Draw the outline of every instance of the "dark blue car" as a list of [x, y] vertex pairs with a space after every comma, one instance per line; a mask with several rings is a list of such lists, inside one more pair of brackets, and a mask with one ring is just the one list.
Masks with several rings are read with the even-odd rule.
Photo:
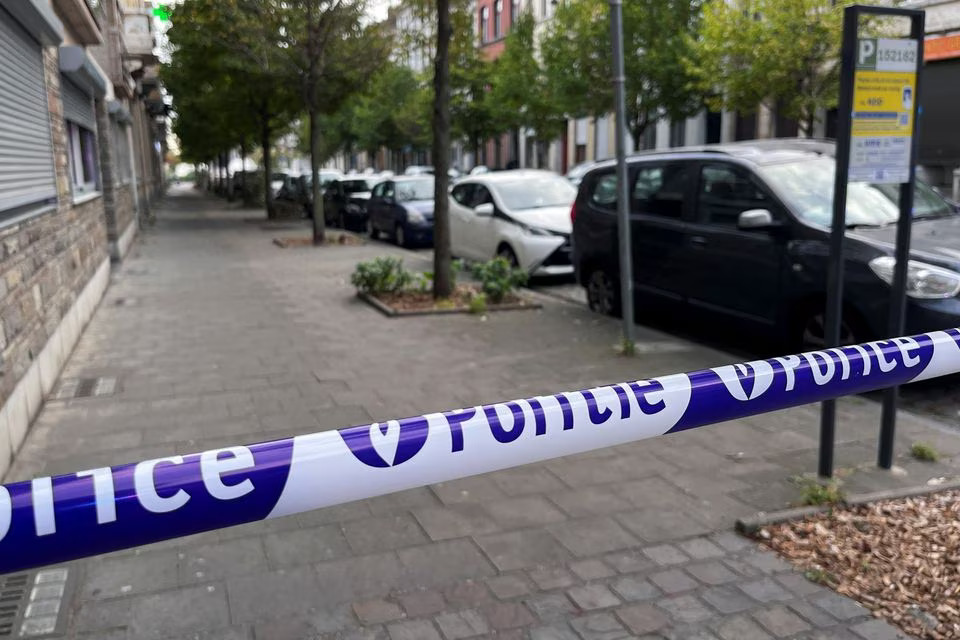
[[434, 180], [432, 176], [421, 177], [400, 177], [379, 183], [373, 190], [367, 206], [369, 217], [369, 228], [371, 237], [376, 238], [383, 232], [399, 246], [428, 245], [433, 243], [434, 197]]

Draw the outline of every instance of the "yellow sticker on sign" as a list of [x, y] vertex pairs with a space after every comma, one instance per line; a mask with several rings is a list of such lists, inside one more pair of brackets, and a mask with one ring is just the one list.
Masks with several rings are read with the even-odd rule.
[[913, 117], [916, 81], [916, 74], [909, 72], [856, 71], [854, 85], [852, 124], [852, 136], [911, 136], [913, 132]]

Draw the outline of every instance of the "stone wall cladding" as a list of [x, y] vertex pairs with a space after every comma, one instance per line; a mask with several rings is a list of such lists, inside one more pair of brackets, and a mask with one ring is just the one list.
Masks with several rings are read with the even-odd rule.
[[0, 357], [2, 361], [2, 376], [0, 380], [0, 403], [5, 402], [13, 389], [45, 345], [97, 269], [107, 257], [106, 231], [103, 198], [95, 198], [78, 205], [73, 205], [68, 171], [67, 142], [59, 91], [59, 68], [56, 48], [46, 48], [44, 58], [58, 194], [57, 208], [0, 231]]
[[128, 229], [130, 224], [134, 221], [136, 216], [135, 205], [133, 194], [133, 181], [120, 185], [115, 188], [114, 198], [115, 204], [115, 214], [118, 236], [121, 236]]

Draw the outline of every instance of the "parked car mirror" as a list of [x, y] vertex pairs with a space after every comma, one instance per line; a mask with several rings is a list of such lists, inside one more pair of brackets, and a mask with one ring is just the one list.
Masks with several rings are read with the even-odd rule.
[[775, 226], [771, 212], [766, 209], [751, 209], [741, 213], [738, 218], [738, 228], [746, 230], [753, 229], [760, 229], [769, 228]]
[[494, 205], [488, 202], [477, 205], [474, 209], [475, 215], [486, 217], [493, 216], [494, 212]]

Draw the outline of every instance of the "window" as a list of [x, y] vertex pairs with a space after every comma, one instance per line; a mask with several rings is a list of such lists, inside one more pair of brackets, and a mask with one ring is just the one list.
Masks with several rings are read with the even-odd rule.
[[655, 122], [647, 126], [642, 135], [641, 144], [641, 148], [645, 150], [656, 148], [657, 138], [657, 127]]
[[512, 29], [515, 24], [519, 14], [519, 0], [511, 0], [510, 9], [510, 23]]
[[67, 121], [67, 128], [69, 147], [69, 167], [74, 196], [84, 195], [97, 191], [97, 150], [95, 133], [73, 122]]
[[493, 199], [488, 189], [482, 185], [477, 185], [474, 195], [472, 205], [474, 208], [482, 204], [489, 203], [493, 204]]
[[503, 0], [495, 0], [494, 11], [494, 39], [499, 39], [502, 35], [502, 22]]
[[372, 198], [383, 198], [384, 194], [386, 183], [380, 183], [373, 189], [372, 194]]
[[480, 21], [480, 35], [481, 43], [489, 42], [489, 7], [485, 6], [481, 8]]
[[111, 122], [111, 130], [115, 152], [114, 170], [115, 181], [119, 184], [128, 184], [131, 179], [130, 151], [129, 147], [126, 127], [117, 122]]
[[752, 178], [744, 170], [725, 164], [709, 164], [702, 167], [701, 172], [698, 208], [698, 219], [702, 222], [736, 228], [739, 216], [742, 212], [752, 209], [768, 209], [773, 213], [774, 208], [771, 201]]
[[643, 213], [679, 219], [683, 217], [684, 194], [688, 191], [690, 182], [688, 166], [683, 163], [673, 163], [665, 165], [647, 166], [641, 165], [637, 172], [631, 197], [633, 209]]
[[593, 204], [599, 208], [613, 210], [617, 209], [617, 178], [616, 173], [612, 172], [598, 176], [594, 181], [590, 197]]
[[465, 207], [470, 207], [475, 187], [475, 184], [463, 184], [455, 187], [452, 192], [453, 199], [459, 204]]
[[679, 121], [671, 121], [670, 128], [670, 142], [669, 140], [670, 147], [680, 147], [685, 145], [685, 138], [686, 120], [681, 120]]

